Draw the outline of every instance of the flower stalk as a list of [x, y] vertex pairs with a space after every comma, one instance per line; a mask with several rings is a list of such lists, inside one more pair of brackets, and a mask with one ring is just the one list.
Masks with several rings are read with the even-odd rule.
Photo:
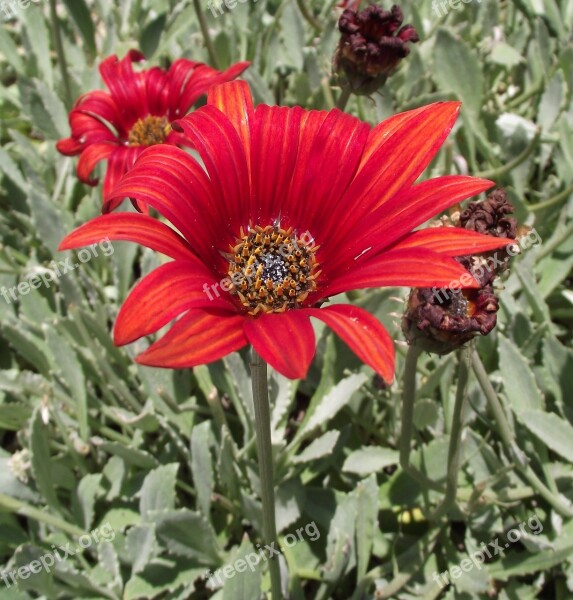
[[429, 520], [437, 520], [446, 514], [456, 500], [458, 475], [460, 470], [462, 445], [461, 440], [464, 416], [468, 402], [468, 388], [473, 342], [471, 341], [459, 351], [459, 368], [458, 379], [450, 437], [445, 495], [441, 503], [432, 514]]
[[[252, 387], [254, 404], [256, 437], [262, 505], [263, 544], [270, 546], [277, 541], [274, 486], [273, 462], [268, 391], [267, 364], [253, 348], [251, 364]], [[268, 561], [271, 581], [271, 594], [272, 600], [280, 600], [282, 596], [279, 563], [274, 557], [270, 557]]]
[[401, 412], [401, 431], [399, 445], [399, 461], [402, 469], [422, 486], [439, 491], [442, 491], [441, 485], [435, 483], [410, 462], [411, 445], [414, 429], [413, 418], [414, 420], [414, 408], [416, 396], [416, 378], [418, 358], [422, 352], [420, 348], [414, 345], [410, 345], [407, 352], [403, 376], [403, 386]]
[[49, 0], [50, 12], [50, 16], [52, 27], [56, 52], [61, 73], [64, 90], [64, 97], [67, 109], [69, 109], [72, 105], [73, 100], [70, 81], [60, 28], [57, 15], [56, 0]]
[[209, 56], [211, 62], [211, 66], [216, 69], [219, 69], [217, 54], [212, 40], [209, 31], [205, 16], [198, 0], [193, 0], [193, 2], [201, 30]]
[[509, 453], [511, 459], [514, 463], [517, 470], [539, 494], [551, 506], [561, 515], [567, 517], [573, 516], [573, 508], [567, 500], [551, 491], [541, 480], [530, 465], [527, 458], [517, 444], [515, 435], [510, 426], [497, 394], [490, 381], [486, 370], [476, 350], [474, 348], [471, 358], [473, 370], [485, 396], [493, 415], [493, 422], [496, 426], [499, 434]]

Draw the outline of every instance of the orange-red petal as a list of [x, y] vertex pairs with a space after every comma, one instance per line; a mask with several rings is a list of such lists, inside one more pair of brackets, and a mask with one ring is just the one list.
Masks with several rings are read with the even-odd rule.
[[186, 311], [193, 308], [215, 308], [233, 311], [234, 307], [229, 301], [221, 296], [218, 290], [214, 291], [211, 285], [215, 283], [215, 279], [198, 258], [194, 260], [177, 260], [160, 266], [137, 283], [123, 303], [116, 320], [114, 331], [114, 344], [123, 345], [156, 331]]
[[178, 320], [164, 336], [136, 358], [136, 362], [144, 365], [174, 369], [181, 368], [188, 368], [215, 361], [245, 346], [247, 342], [243, 329], [244, 317], [239, 315], [211, 313], [201, 309], [192, 309]]
[[390, 385], [394, 377], [395, 363], [395, 354], [393, 341], [387, 331], [375, 317], [365, 310], [356, 306], [339, 304], [318, 309], [306, 309], [306, 313], [322, 321], [336, 333], [364, 363], [368, 365]]
[[276, 313], [264, 314], [256, 318], [247, 318], [244, 322], [245, 335], [257, 353], [273, 368], [286, 377], [293, 379], [304, 379], [306, 375], [315, 352], [315, 337], [309, 316], [305, 310], [293, 310], [282, 313]]
[[189, 245], [178, 233], [155, 218], [144, 215], [132, 213], [115, 213], [97, 217], [77, 228], [63, 239], [59, 247], [60, 251], [77, 248], [99, 242], [104, 239], [135, 242], [175, 259], [186, 260], [192, 260], [196, 257]]

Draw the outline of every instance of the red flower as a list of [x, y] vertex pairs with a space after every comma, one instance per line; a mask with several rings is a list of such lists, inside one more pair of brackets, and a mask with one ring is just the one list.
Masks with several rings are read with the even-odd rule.
[[62, 251], [93, 243], [105, 238], [134, 241], [173, 258], [139, 281], [124, 303], [115, 324], [114, 341], [119, 346], [155, 332], [179, 316], [169, 331], [136, 359], [142, 364], [170, 368], [184, 368], [214, 361], [250, 343], [275, 370], [290, 378], [304, 378], [315, 351], [315, 342], [310, 317], [322, 320], [340, 336], [360, 358], [388, 382], [394, 377], [393, 341], [379, 322], [362, 308], [343, 304], [321, 306], [328, 298], [349, 290], [386, 286], [444, 286], [464, 275], [474, 287], [480, 286], [453, 257], [491, 250], [509, 242], [456, 228], [426, 229], [412, 233], [412, 229], [451, 205], [488, 189], [493, 182], [464, 176], [441, 177], [413, 185], [446, 139], [459, 111], [458, 102], [439, 103], [394, 116], [374, 128], [336, 109], [329, 112], [260, 105], [254, 110], [248, 87], [244, 82], [234, 82], [212, 88], [206, 105], [172, 126], [190, 139], [201, 156], [204, 168], [184, 150], [168, 145], [147, 149], [105, 202], [128, 196], [149, 204], [173, 224], [177, 231], [151, 217], [133, 213], [104, 214], [73, 231], [61, 244]]
[[[160, 143], [188, 145], [184, 137], [170, 129], [170, 122], [185, 115], [200, 96], [205, 94], [212, 85], [229, 81], [237, 77], [249, 66], [248, 62], [237, 63], [223, 73], [204, 64], [184, 59], [176, 60], [167, 71], [158, 67], [134, 73], [132, 62], [145, 60], [140, 52], [131, 50], [121, 61], [115, 55], [105, 59], [100, 66], [100, 75], [111, 92], [96, 90], [80, 96], [70, 113], [71, 137], [58, 141], [57, 148], [62, 154], [70, 156], [80, 155], [77, 167], [77, 174], [80, 180], [90, 185], [96, 185], [97, 181], [89, 177], [98, 162], [107, 158], [108, 166], [104, 183], [104, 194], [109, 194], [121, 177], [130, 169], [146, 147]], [[106, 207], [111, 210], [121, 203], [120, 199]]]

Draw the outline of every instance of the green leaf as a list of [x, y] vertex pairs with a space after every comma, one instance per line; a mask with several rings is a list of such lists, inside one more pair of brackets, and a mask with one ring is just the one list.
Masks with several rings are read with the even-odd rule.
[[131, 447], [125, 445], [117, 442], [105, 442], [98, 443], [99, 448], [104, 452], [123, 458], [127, 464], [145, 469], [151, 469], [157, 467], [158, 463], [157, 459], [145, 451]]
[[346, 459], [342, 468], [344, 472], [348, 472], [363, 476], [378, 472], [389, 466], [398, 464], [399, 459], [399, 455], [397, 451], [387, 448], [370, 446], [372, 447], [364, 447], [351, 453]]
[[355, 543], [357, 508], [357, 500], [355, 495], [346, 495], [337, 506], [334, 516], [331, 522], [327, 540], [327, 561], [324, 570], [323, 576], [326, 581], [335, 582], [345, 573], [349, 571], [355, 564]]
[[520, 63], [524, 61], [524, 59], [522, 55], [510, 45], [504, 42], [497, 42], [495, 45], [489, 57], [490, 61], [508, 68], [509, 69], [516, 67]]
[[89, 474], [83, 477], [78, 486], [77, 495], [81, 510], [83, 519], [81, 525], [88, 532], [93, 524], [95, 513], [95, 503], [102, 490], [101, 486], [102, 474], [97, 474]]
[[517, 415], [526, 410], [541, 410], [544, 403], [528, 361], [523, 357], [513, 342], [501, 334], [499, 335], [500, 372], [504, 387], [504, 393], [508, 399], [512, 408]]
[[366, 574], [373, 545], [374, 533], [376, 531], [378, 522], [378, 487], [375, 475], [371, 475], [368, 479], [358, 484], [355, 493], [357, 500], [356, 539], [357, 563], [357, 581], [360, 581]]
[[64, 339], [58, 335], [52, 326], [44, 325], [43, 327], [48, 347], [51, 353], [52, 363], [68, 387], [70, 393], [70, 397], [74, 399], [75, 403], [80, 435], [83, 441], [87, 442], [90, 434], [88, 424], [88, 417], [86, 384], [82, 367], [75, 353]]
[[177, 556], [196, 559], [205, 564], [220, 564], [219, 547], [213, 530], [205, 518], [200, 514], [187, 509], [181, 509], [172, 511], [151, 513], [150, 516], [155, 524], [157, 537], [165, 545], [169, 552]]
[[322, 436], [316, 439], [301, 453], [293, 457], [292, 462], [296, 464], [312, 462], [325, 456], [330, 455], [340, 436], [340, 431], [334, 430], [326, 433]]
[[129, 528], [126, 537], [126, 548], [132, 564], [132, 573], [135, 574], [143, 571], [153, 557], [157, 549], [157, 545], [153, 527], [146, 525]]
[[60, 505], [56, 491], [54, 472], [54, 464], [51, 457], [48, 428], [42, 419], [42, 411], [39, 406], [34, 412], [31, 423], [30, 434], [30, 451], [31, 467], [37, 487], [47, 502], [52, 508], [59, 509]]
[[0, 52], [12, 67], [19, 73], [23, 74], [25, 71], [24, 63], [18, 53], [18, 48], [12, 39], [5, 27], [0, 27]]
[[319, 402], [314, 411], [307, 413], [304, 423], [298, 435], [302, 437], [308, 434], [321, 425], [325, 424], [339, 412], [343, 407], [349, 403], [353, 394], [358, 391], [367, 379], [366, 375], [362, 373], [358, 373], [345, 378], [332, 388]]
[[90, 10], [86, 4], [85, 0], [63, 0], [77, 26], [83, 39], [87, 50], [91, 57], [95, 57], [97, 51], [95, 37], [95, 28], [92, 19]]
[[[255, 564], [255, 560], [260, 559], [248, 537], [245, 535], [241, 545], [233, 554], [231, 559], [228, 564], [232, 565], [234, 569], [233, 576], [225, 578], [223, 593], [223, 600], [252, 600], [260, 597], [261, 591], [261, 576], [260, 567]], [[221, 573], [219, 569], [214, 575]], [[250, 558], [250, 562], [246, 561]]]
[[167, 511], [173, 509], [175, 505], [175, 488], [177, 472], [180, 464], [174, 463], [173, 464], [163, 465], [149, 472], [143, 483], [140, 494], [140, 511], [144, 519], [148, 519], [150, 511]]
[[440, 28], [436, 36], [434, 54], [434, 76], [442, 91], [452, 92], [464, 103], [464, 107], [471, 111], [474, 117], [479, 116], [483, 102], [483, 81], [482, 70], [476, 53], [472, 52], [466, 43], [446, 29]]
[[31, 48], [32, 54], [35, 59], [37, 68], [37, 74], [42, 76], [48, 85], [53, 89], [53, 75], [50, 46], [50, 38], [44, 17], [42, 7], [37, 5], [31, 4], [28, 9], [21, 11], [20, 16], [26, 27], [27, 40]]
[[521, 413], [520, 418], [524, 425], [550, 449], [569, 462], [573, 463], [573, 426], [569, 423], [554, 413], [550, 413], [540, 410], [526, 410]]
[[31, 334], [22, 327], [17, 326], [4, 323], [2, 329], [2, 334], [22, 357], [39, 371], [46, 378], [50, 378], [50, 368], [49, 351], [44, 341]]
[[12, 157], [4, 149], [0, 147], [0, 171], [10, 178], [10, 180], [24, 192], [27, 193], [28, 189], [28, 184], [24, 179], [18, 166]]
[[197, 493], [197, 498], [198, 504], [203, 514], [208, 518], [210, 514], [211, 500], [214, 484], [213, 468], [210, 449], [213, 443], [213, 438], [210, 421], [205, 421], [193, 428], [191, 436], [191, 464], [193, 479]]
[[146, 58], [149, 59], [153, 56], [159, 45], [163, 33], [165, 29], [165, 25], [167, 17], [167, 14], [162, 14], [146, 25], [139, 38], [139, 45]]

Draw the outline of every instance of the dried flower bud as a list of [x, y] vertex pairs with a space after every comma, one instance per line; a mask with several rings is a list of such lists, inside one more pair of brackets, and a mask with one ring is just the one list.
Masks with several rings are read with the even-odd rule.
[[360, 11], [349, 9], [345, 10], [338, 21], [341, 38], [334, 58], [334, 71], [339, 74], [344, 74], [353, 92], [357, 94], [370, 94], [383, 85], [387, 78], [396, 68], [402, 59], [410, 53], [408, 42], [418, 42], [420, 37], [412, 25], [403, 25], [403, 15], [399, 6], [393, 5], [389, 12], [376, 5], [371, 5]]
[[468, 206], [460, 215], [460, 221], [461, 227], [481, 233], [503, 238], [508, 238], [515, 239], [517, 231], [517, 222], [515, 218], [506, 216], [514, 212], [514, 208], [507, 199], [504, 189], [499, 189], [490, 194], [484, 202], [472, 202]]
[[[409, 344], [418, 346], [427, 351], [439, 354], [446, 354], [460, 347], [478, 334], [486, 335], [495, 327], [499, 302], [494, 292], [493, 284], [495, 277], [506, 269], [509, 257], [505, 250], [499, 250], [494, 253], [475, 256], [463, 256], [455, 259], [469, 271], [479, 283], [481, 287], [477, 289], [412, 288], [402, 323], [402, 329]], [[481, 233], [498, 237], [516, 239], [517, 233], [517, 223], [515, 219], [506, 215], [513, 213], [514, 208], [508, 201], [504, 190], [500, 189], [490, 194], [484, 202], [471, 202], [459, 217], [459, 226]]]

